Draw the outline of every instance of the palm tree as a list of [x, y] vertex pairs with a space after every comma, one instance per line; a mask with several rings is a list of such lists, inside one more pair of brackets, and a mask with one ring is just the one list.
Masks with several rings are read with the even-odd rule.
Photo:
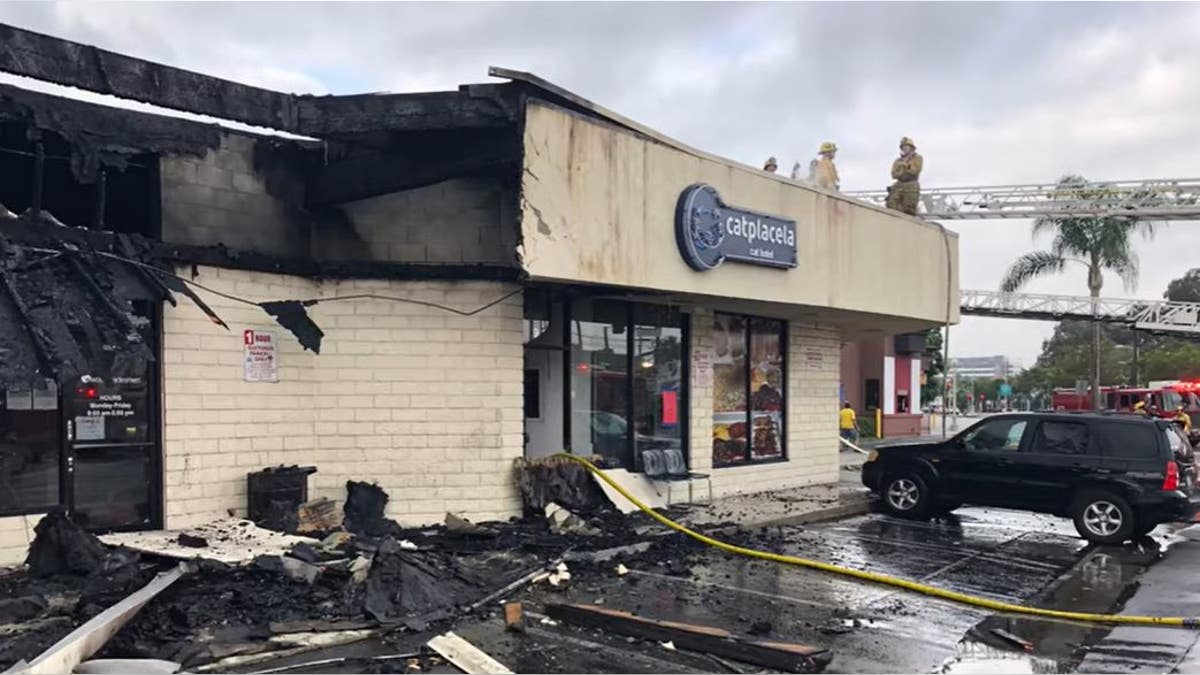
[[[1086, 266], [1093, 319], [1092, 352], [1090, 380], [1094, 409], [1101, 408], [1100, 373], [1100, 324], [1097, 319], [1099, 299], [1103, 284], [1103, 271], [1116, 272], [1128, 291], [1135, 289], [1139, 265], [1130, 237], [1135, 231], [1150, 237], [1153, 233], [1153, 224], [1129, 218], [1088, 214], [1077, 217], [1039, 218], [1033, 225], [1034, 238], [1043, 233], [1054, 233], [1049, 250], [1030, 252], [1020, 257], [1010, 266], [1001, 284], [1001, 292], [1014, 292], [1034, 278], [1062, 272], [1070, 262]], [[1052, 200], [1077, 203], [1081, 200], [1106, 201], [1105, 188], [1092, 186], [1081, 176], [1068, 175], [1061, 179], [1050, 196]], [[1080, 210], [1088, 210], [1091, 206], [1086, 201], [1081, 203]]]

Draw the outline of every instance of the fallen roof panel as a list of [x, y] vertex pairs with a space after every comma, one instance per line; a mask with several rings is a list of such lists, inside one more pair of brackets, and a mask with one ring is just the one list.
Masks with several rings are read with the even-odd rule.
[[85, 374], [139, 372], [154, 356], [144, 333], [150, 321], [135, 314], [131, 302], [172, 300], [171, 292], [134, 264], [95, 248], [52, 236], [57, 231], [65, 233], [72, 229], [44, 222], [32, 223], [32, 217], [4, 221], [6, 226], [33, 225], [43, 231], [44, 241], [36, 243], [15, 239], [0, 230], [0, 386], [24, 386], [42, 379], [68, 380]]

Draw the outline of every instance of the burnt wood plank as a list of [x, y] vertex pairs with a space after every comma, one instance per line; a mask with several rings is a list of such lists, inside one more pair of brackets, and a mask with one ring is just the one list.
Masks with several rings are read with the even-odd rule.
[[464, 91], [400, 94], [373, 94], [326, 96], [304, 96], [297, 99], [298, 125], [304, 134], [321, 137], [385, 130], [432, 130], [462, 128], [482, 128], [507, 126], [515, 120], [515, 91], [511, 102], [496, 95], [474, 96]]
[[796, 673], [816, 673], [824, 669], [832, 658], [831, 653], [824, 649], [801, 644], [758, 640], [735, 635], [721, 628], [645, 618], [624, 611], [592, 605], [554, 604], [546, 607], [546, 613], [552, 618], [579, 626], [604, 630], [621, 635], [663, 642], [670, 641], [678, 648], [711, 654], [764, 667]]
[[152, 62], [0, 23], [0, 70], [19, 75], [180, 110], [289, 131], [298, 131], [295, 96]]

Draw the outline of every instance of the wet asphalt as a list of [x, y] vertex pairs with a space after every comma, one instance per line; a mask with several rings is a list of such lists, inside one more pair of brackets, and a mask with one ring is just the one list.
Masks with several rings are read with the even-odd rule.
[[[1200, 673], [1200, 632], [1173, 628], [1101, 627], [1091, 624], [1005, 615], [833, 575], [706, 550], [688, 557], [686, 569], [665, 568], [654, 557], [625, 559], [629, 572], [621, 577], [606, 565], [576, 570], [572, 579], [557, 589], [538, 583], [508, 598], [523, 602], [529, 628], [523, 635], [506, 631], [497, 607], [481, 616], [458, 621], [452, 629], [515, 672], [648, 673], [761, 672], [758, 668], [594, 630], [539, 621], [546, 603], [598, 604], [652, 618], [721, 627], [743, 636], [768, 623], [770, 631], [758, 639], [803, 643], [832, 651], [828, 673], [1062, 673], [1073, 672]], [[1164, 526], [1138, 545], [1093, 548], [1080, 539], [1067, 519], [999, 509], [964, 508], [939, 521], [913, 522], [874, 513], [836, 522], [775, 530], [776, 551], [897, 576], [944, 588], [1014, 603], [1084, 612], [1200, 616], [1200, 542], [1183, 541]], [[409, 635], [392, 646], [365, 643], [329, 653], [393, 653], [417, 648], [430, 635]], [[363, 672], [363, 662], [336, 668], [341, 672]], [[333, 672], [329, 666], [307, 672]]]
[[[575, 583], [560, 591], [533, 590], [523, 598], [535, 616], [540, 602], [596, 603], [654, 618], [723, 627], [744, 635], [754, 623], [770, 622], [770, 639], [804, 643], [833, 651], [828, 673], [948, 673], [1167, 672], [1183, 659], [1198, 634], [1193, 631], [1157, 628], [1111, 630], [1087, 624], [1009, 616], [811, 570], [734, 557], [714, 550], [695, 557], [689, 575], [664, 574], [635, 560], [625, 562], [632, 572]], [[1090, 547], [1078, 537], [1067, 519], [998, 509], [965, 508], [939, 521], [911, 522], [876, 513], [827, 524], [782, 529], [781, 552], [911, 579], [948, 589], [1015, 603], [1090, 612], [1120, 611], [1126, 601], [1138, 601], [1138, 612], [1200, 615], [1200, 581], [1182, 587], [1146, 584], [1147, 572], [1164, 563], [1167, 576], [1179, 576], [1177, 565], [1200, 571], [1200, 542], [1194, 556], [1171, 564], [1173, 546], [1188, 552], [1190, 544], [1173, 544], [1166, 533], [1127, 547]], [[536, 624], [535, 634], [506, 635], [497, 621], [481, 621], [454, 629], [518, 672], [731, 672], [720, 665], [645, 642], [636, 644], [594, 631]]]

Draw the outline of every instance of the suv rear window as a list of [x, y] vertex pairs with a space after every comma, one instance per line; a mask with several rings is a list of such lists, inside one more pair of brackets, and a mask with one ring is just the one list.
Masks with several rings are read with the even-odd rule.
[[1111, 423], [1099, 425], [1098, 429], [1104, 441], [1108, 456], [1123, 458], [1150, 458], [1158, 456], [1159, 452], [1157, 442], [1155, 426], [1145, 424], [1128, 424]]
[[1081, 455], [1088, 453], [1089, 441], [1088, 427], [1085, 423], [1073, 422], [1045, 421], [1040, 424], [1032, 444], [1031, 452], [1042, 453]]

